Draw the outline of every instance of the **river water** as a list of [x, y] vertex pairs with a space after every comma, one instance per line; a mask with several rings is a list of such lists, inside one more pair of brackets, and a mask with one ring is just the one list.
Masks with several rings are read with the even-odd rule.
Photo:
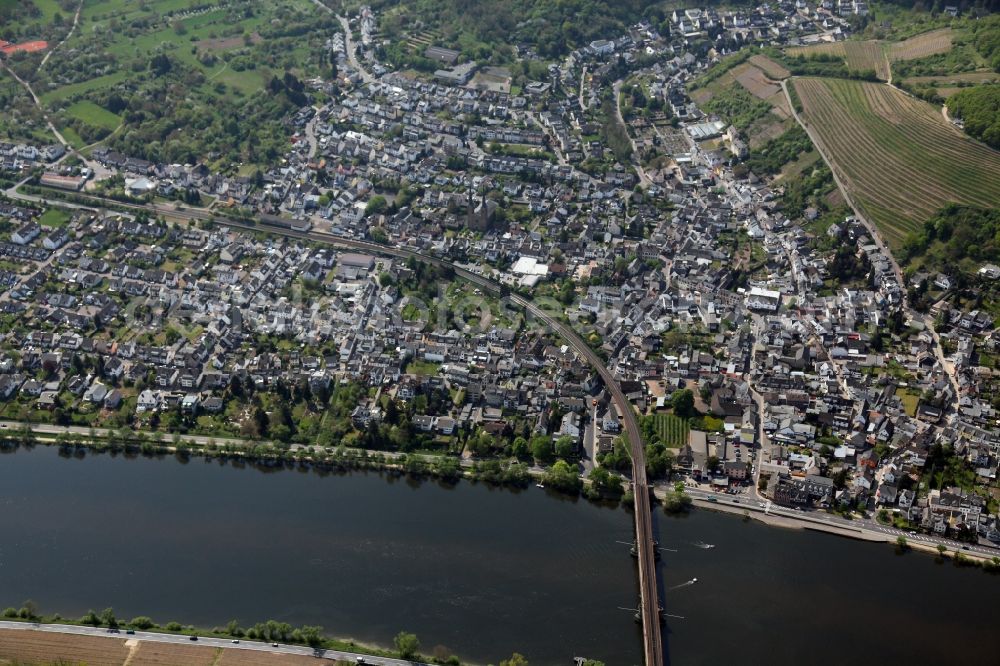
[[[93, 454], [68, 459], [49, 446], [0, 455], [0, 607], [35, 599], [42, 612], [76, 616], [112, 605], [120, 618], [147, 614], [162, 624], [172, 620], [200, 626], [222, 625], [234, 618], [246, 625], [267, 619], [322, 626], [329, 634], [387, 646], [401, 629], [418, 634], [427, 655], [440, 645], [475, 663], [495, 663], [519, 650], [534, 664], [569, 664], [576, 654], [603, 660], [610, 665], [641, 662], [640, 633], [628, 608], [636, 606], [637, 579], [626, 544], [632, 537], [631, 516], [624, 511], [556, 497], [535, 487], [517, 493], [464, 482], [448, 488], [431, 481], [416, 484], [371, 473], [326, 476], [297, 470], [266, 471], [195, 458], [188, 462]], [[665, 633], [670, 664], [716, 664], [736, 660], [750, 664], [997, 663], [1000, 577], [937, 563], [929, 555], [896, 555], [892, 548], [815, 533], [778, 530], [705, 510], [678, 519], [656, 512], [655, 525], [664, 552], [660, 570], [667, 612], [684, 618], [669, 618]]]

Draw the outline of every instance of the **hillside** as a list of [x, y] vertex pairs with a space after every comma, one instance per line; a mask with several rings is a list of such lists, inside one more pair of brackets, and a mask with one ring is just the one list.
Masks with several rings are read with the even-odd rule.
[[[339, 27], [333, 15], [318, 12], [310, 0], [208, 4], [162, 0], [108, 0], [84, 3], [78, 27], [58, 50], [10, 56], [9, 65], [31, 84], [55, 124], [70, 143], [79, 148], [101, 141], [119, 152], [156, 161], [193, 162], [208, 158], [222, 164], [269, 163], [286, 147], [289, 132], [281, 121], [306, 101], [302, 79], [330, 72], [328, 59], [323, 58], [323, 44]], [[36, 1], [25, 3], [27, 19], [16, 27], [0, 25], [0, 39], [55, 39], [67, 33], [77, 2]], [[43, 126], [32, 101], [20, 86], [0, 89], [0, 101], [22, 121], [8, 125], [0, 119], [0, 134], [41, 139], [36, 129]]]
[[794, 80], [791, 85], [801, 101], [804, 121], [816, 136], [859, 207], [879, 228], [893, 247], [899, 248], [909, 235], [920, 231], [924, 222], [950, 202], [990, 208], [1000, 203], [1000, 153], [968, 138], [944, 120], [940, 112], [930, 105], [884, 84], [832, 79], [804, 78]]
[[468, 56], [483, 59], [503, 60], [510, 55], [510, 45], [527, 45], [544, 58], [558, 57], [592, 40], [612, 37], [622, 34], [628, 26], [644, 18], [659, 26], [668, 16], [663, 4], [654, 0], [564, 0], [557, 2], [538, 0], [415, 0], [404, 2], [397, 0], [377, 0], [369, 4], [380, 14], [380, 30], [394, 42], [427, 32], [434, 43], [463, 51]]

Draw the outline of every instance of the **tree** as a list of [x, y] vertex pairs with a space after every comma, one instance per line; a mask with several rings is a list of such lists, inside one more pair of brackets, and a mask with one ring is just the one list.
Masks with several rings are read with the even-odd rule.
[[103, 610], [100, 616], [101, 623], [105, 625], [109, 628], [113, 629], [118, 627], [118, 622], [111, 607], [110, 607]]
[[322, 634], [322, 627], [318, 626], [311, 626], [307, 625], [302, 627], [300, 632], [303, 640], [306, 644], [312, 647], [316, 647], [322, 645], [323, 641]]
[[554, 464], [546, 473], [543, 478], [544, 483], [556, 489], [573, 494], [578, 494], [583, 484], [575, 468], [571, 467], [565, 460], [558, 460]]
[[552, 443], [547, 436], [541, 435], [531, 438], [531, 452], [533, 457], [540, 463], [548, 463], [552, 461], [554, 457]]
[[620, 476], [611, 473], [603, 467], [598, 467], [593, 469], [588, 477], [591, 482], [593, 490], [600, 494], [620, 497], [624, 492], [623, 482]]
[[420, 642], [415, 634], [404, 632], [400, 632], [395, 637], [393, 641], [395, 647], [402, 658], [411, 658], [415, 656], [420, 647]]
[[679, 389], [674, 392], [671, 397], [671, 404], [676, 415], [682, 418], [691, 418], [694, 414], [694, 395], [692, 390], [688, 389]]
[[383, 213], [388, 207], [387, 200], [382, 195], [377, 195], [370, 199], [365, 208], [365, 215], [366, 217], [371, 215]]
[[575, 447], [575, 441], [573, 437], [566, 435], [557, 439], [555, 443], [555, 452], [557, 457], [567, 460], [574, 457]]
[[687, 511], [690, 507], [692, 503], [691, 497], [682, 491], [679, 492], [675, 490], [667, 493], [664, 499], [664, 508], [667, 513], [681, 513]]
[[896, 542], [897, 550], [900, 552], [904, 552], [908, 549], [908, 545], [906, 537], [902, 535], [897, 537]]
[[505, 660], [501, 660], [500, 666], [528, 666], [529, 662], [524, 656], [519, 653], [515, 652], [509, 659]]
[[147, 630], [155, 626], [155, 624], [148, 616], [138, 616], [131, 619], [128, 625], [140, 630]]
[[33, 600], [29, 599], [22, 604], [19, 614], [23, 619], [36, 619], [38, 616], [38, 608], [36, 603]]
[[86, 614], [80, 619], [81, 624], [89, 625], [95, 627], [101, 625], [101, 620], [93, 610], [88, 610]]

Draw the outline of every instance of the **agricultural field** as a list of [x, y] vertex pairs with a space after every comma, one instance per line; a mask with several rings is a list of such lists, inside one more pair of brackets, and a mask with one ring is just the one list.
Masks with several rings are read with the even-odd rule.
[[848, 69], [858, 71], [875, 71], [877, 77], [883, 80], [889, 80], [889, 63], [883, 49], [883, 43], [875, 40], [849, 41], [817, 44], [787, 49], [787, 53], [792, 56], [803, 56], [807, 58], [818, 55], [832, 56], [845, 59]]
[[1000, 153], [969, 138], [945, 121], [938, 109], [889, 86], [875, 83], [832, 79], [802, 78], [793, 82], [804, 108], [804, 121], [817, 138], [858, 206], [881, 230], [892, 246], [900, 247], [906, 238], [949, 202], [994, 208], [1000, 200]]
[[951, 28], [943, 28], [918, 35], [905, 40], [887, 45], [887, 54], [891, 61], [911, 60], [948, 52], [952, 47], [953, 32]]
[[688, 421], [672, 414], [658, 414], [650, 418], [654, 420], [655, 430], [661, 442], [671, 448], [677, 448], [685, 445], [688, 441], [688, 436], [690, 429]]
[[88, 636], [52, 633], [28, 630], [0, 630], [0, 664], [19, 664], [25, 666], [52, 664], [103, 666], [173, 666], [181, 664], [193, 666], [303, 666], [316, 663], [316, 659], [310, 656], [282, 654], [243, 649], [237, 647], [217, 648], [205, 646], [129, 640], [117, 637]]
[[90, 666], [122, 666], [130, 652], [122, 639], [39, 632], [24, 630], [12, 630], [0, 629], [0, 663], [39, 664], [64, 663], [77, 664], [86, 664]]
[[758, 54], [748, 59], [750, 63], [762, 71], [765, 75], [773, 80], [780, 80], [789, 77], [791, 74], [785, 67], [764, 55]]
[[[224, 649], [219, 659], [215, 662], [215, 666], [314, 666], [317, 662], [316, 658], [299, 655], [278, 654], [256, 651], [236, 649]], [[333, 662], [335, 666], [349, 662]], [[325, 660], [319, 663], [332, 663]]]
[[189, 645], [141, 641], [129, 661], [129, 665], [167, 666], [174, 664], [183, 664], [187, 666], [212, 666], [219, 657], [223, 648], [204, 647], [193, 645]]

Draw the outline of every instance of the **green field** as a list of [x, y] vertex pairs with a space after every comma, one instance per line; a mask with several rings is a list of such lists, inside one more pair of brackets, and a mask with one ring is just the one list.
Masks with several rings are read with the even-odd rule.
[[834, 79], [801, 78], [793, 81], [804, 108], [803, 119], [833, 162], [833, 167], [861, 211], [878, 226], [892, 246], [899, 248], [909, 234], [916, 231], [948, 202], [991, 208], [1000, 203], [1000, 153], [970, 139], [944, 120], [939, 110], [929, 104], [884, 84]]
[[92, 126], [113, 130], [121, 123], [121, 117], [105, 109], [90, 101], [79, 101], [67, 108], [66, 113]]
[[52, 208], [47, 210], [37, 220], [40, 225], [54, 227], [60, 227], [68, 224], [70, 217], [69, 213], [61, 209]]
[[658, 414], [650, 418], [654, 419], [655, 430], [660, 440], [667, 446], [673, 448], [677, 448], [687, 444], [690, 427], [688, 421], [672, 414]]

